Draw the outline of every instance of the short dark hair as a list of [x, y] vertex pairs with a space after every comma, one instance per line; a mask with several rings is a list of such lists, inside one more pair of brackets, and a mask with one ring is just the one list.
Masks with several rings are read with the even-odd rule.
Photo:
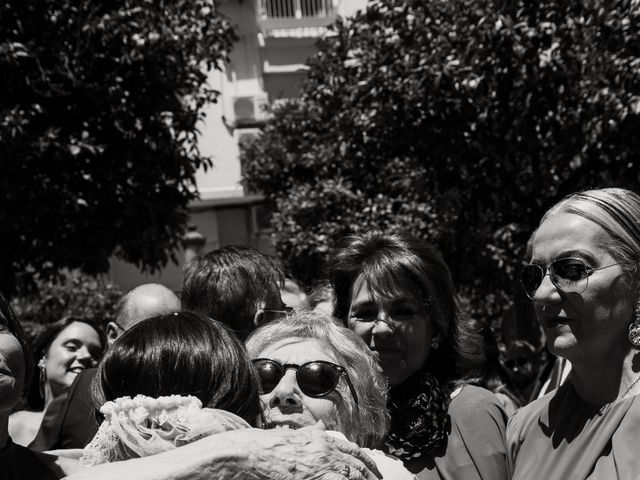
[[198, 398], [205, 407], [222, 409], [238, 415], [253, 425], [260, 412], [259, 397], [259, 382], [243, 345], [224, 325], [201, 314], [183, 311], [158, 316], [139, 322], [119, 336], [111, 346], [100, 365], [92, 387], [92, 394], [95, 406], [99, 408], [104, 402], [125, 396], [133, 397], [138, 394], [154, 397], [173, 395], [192, 395]]
[[16, 338], [20, 344], [23, 352], [25, 366], [24, 367], [25, 376], [23, 386], [25, 391], [30, 383], [34, 362], [31, 347], [26, 335], [13, 310], [0, 291], [0, 325], [4, 326], [10, 334]]
[[[34, 347], [33, 352], [35, 360], [38, 361], [46, 354], [50, 346], [57, 337], [68, 327], [74, 323], [85, 323], [97, 332], [99, 337], [102, 352], [106, 348], [107, 342], [106, 335], [98, 323], [91, 319], [84, 317], [68, 316], [46, 326], [37, 336], [34, 342]], [[26, 403], [29, 408], [35, 410], [42, 410], [44, 407], [44, 399], [42, 395], [40, 386], [42, 373], [37, 364], [32, 367], [32, 375], [30, 385], [27, 394]]]
[[439, 333], [444, 339], [440, 347], [431, 352], [424, 368], [442, 382], [450, 382], [466, 376], [464, 370], [471, 369], [477, 356], [475, 350], [482, 347], [482, 339], [477, 335], [462, 331], [462, 314], [449, 270], [438, 250], [430, 244], [406, 234], [387, 234], [376, 230], [360, 235], [347, 237], [341, 247], [335, 251], [329, 265], [330, 280], [334, 291], [334, 315], [346, 324], [353, 293], [353, 285], [361, 275], [375, 294], [385, 299], [400, 294], [410, 294], [414, 299], [427, 305], [427, 311], [434, 324], [434, 333]]
[[183, 304], [183, 309], [200, 312], [223, 323], [234, 330], [243, 341], [255, 327], [253, 320], [259, 304], [264, 301], [266, 308], [278, 310], [283, 308], [280, 292], [284, 282], [284, 274], [276, 260], [250, 247], [232, 246], [225, 246], [193, 259], [185, 265], [181, 296]]

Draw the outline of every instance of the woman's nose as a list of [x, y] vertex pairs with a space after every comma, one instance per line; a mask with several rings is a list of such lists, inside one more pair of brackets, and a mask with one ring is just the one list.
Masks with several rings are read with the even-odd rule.
[[393, 327], [390, 322], [390, 319], [388, 315], [385, 311], [379, 311], [378, 315], [374, 321], [374, 325], [372, 333], [375, 336], [381, 338], [386, 338], [394, 335], [395, 331]]
[[270, 407], [280, 406], [281, 407], [302, 407], [302, 401], [296, 378], [296, 371], [292, 369], [286, 371], [278, 384], [269, 395], [268, 403]]
[[90, 352], [86, 346], [81, 346], [76, 352], [76, 359], [82, 364], [86, 366], [92, 366], [95, 362], [93, 357]]
[[536, 290], [533, 296], [533, 301], [541, 304], [553, 302], [560, 300], [560, 294], [559, 290], [556, 286], [551, 280], [549, 272], [546, 273], [537, 289]]

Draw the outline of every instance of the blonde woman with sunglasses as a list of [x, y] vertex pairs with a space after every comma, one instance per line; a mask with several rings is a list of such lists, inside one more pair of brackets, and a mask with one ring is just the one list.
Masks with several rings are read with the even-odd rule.
[[[300, 429], [321, 424], [339, 438], [348, 439], [364, 449], [375, 462], [384, 479], [411, 480], [415, 478], [399, 461], [374, 449], [382, 444], [389, 425], [389, 415], [386, 410], [387, 384], [374, 354], [366, 346], [357, 334], [340, 325], [332, 317], [322, 313], [303, 309], [292, 312], [289, 316], [263, 326], [249, 337], [246, 346], [260, 380], [264, 429]], [[347, 478], [357, 478], [358, 473], [345, 464], [338, 473]]]
[[547, 211], [533, 236], [531, 263], [522, 269], [521, 282], [526, 294], [532, 300], [537, 317], [545, 331], [549, 351], [572, 362], [572, 373], [565, 384], [517, 412], [509, 422], [506, 433], [514, 480], [545, 479], [631, 479], [640, 477], [640, 457], [637, 453], [637, 436], [640, 425], [640, 355], [640, 273], [638, 269], [640, 258], [640, 195], [616, 187], [582, 192], [567, 197]]

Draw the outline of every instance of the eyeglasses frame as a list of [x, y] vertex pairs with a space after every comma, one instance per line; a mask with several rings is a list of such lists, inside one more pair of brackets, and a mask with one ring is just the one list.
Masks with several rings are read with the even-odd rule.
[[[331, 366], [337, 370], [341, 376], [344, 376], [350, 391], [354, 399], [356, 405], [358, 405], [358, 398], [355, 389], [345, 368], [341, 366], [325, 360], [317, 360], [306, 362], [300, 365], [291, 363], [283, 364], [275, 360], [267, 358], [257, 358], [252, 360], [254, 367], [257, 361], [265, 361], [274, 363], [280, 367], [282, 371], [282, 374], [278, 382], [279, 383], [285, 375], [286, 371], [292, 369], [296, 371], [296, 383], [297, 381], [297, 375], [299, 370], [306, 365], [313, 363], [319, 363]], [[336, 386], [324, 394], [310, 396], [313, 398], [322, 398], [335, 390], [338, 384]]]
[[[583, 259], [576, 257], [562, 257], [556, 259], [544, 266], [539, 264], [531, 263], [525, 266], [521, 271], [520, 278], [520, 282], [526, 295], [529, 299], [534, 300], [535, 294], [540, 287], [544, 279], [544, 277], [548, 275], [553, 285], [560, 291], [566, 294], [572, 294], [581, 295], [588, 287], [589, 279], [594, 272], [608, 268], [616, 265], [620, 265], [622, 263], [618, 262], [596, 268], [591, 267], [586, 264]], [[568, 292], [561, 288], [551, 274], [551, 267], [557, 262], [566, 260], [577, 260], [584, 264], [586, 275], [585, 280], [586, 280], [584, 288], [578, 292]], [[532, 295], [529, 295], [522, 279], [522, 273], [526, 267], [537, 267], [543, 274], [539, 283]]]

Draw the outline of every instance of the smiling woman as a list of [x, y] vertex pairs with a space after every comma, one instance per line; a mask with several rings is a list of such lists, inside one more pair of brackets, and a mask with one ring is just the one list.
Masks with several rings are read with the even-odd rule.
[[640, 374], [638, 350], [640, 346], [640, 196], [624, 189], [610, 188], [578, 193], [565, 198], [546, 213], [532, 239], [532, 262], [523, 268], [521, 279], [526, 293], [532, 300], [537, 317], [546, 332], [549, 351], [571, 361], [572, 372], [567, 383], [516, 413], [509, 422], [507, 433], [514, 480], [546, 478], [617, 479], [637, 478], [640, 467], [636, 446], [638, 426], [640, 422]]
[[448, 268], [435, 247], [406, 235], [391, 235], [376, 231], [347, 238], [343, 247], [335, 252], [330, 266], [331, 280], [335, 294], [335, 316], [362, 338], [367, 349], [376, 353], [391, 387], [390, 395], [391, 429], [384, 442], [385, 450], [401, 458], [407, 468], [421, 479], [503, 480], [507, 478], [506, 448], [504, 435], [505, 417], [497, 398], [486, 390], [465, 383], [465, 378], [475, 376], [474, 359], [482, 357], [482, 338], [471, 329], [465, 329]]
[[53, 399], [65, 392], [79, 372], [87, 368], [96, 366], [106, 345], [106, 337], [100, 328], [90, 320], [77, 317], [67, 317], [46, 327], [36, 340], [35, 344], [34, 355], [38, 362], [33, 372], [27, 395], [27, 409], [16, 412], [9, 418], [9, 432], [16, 443], [26, 446], [34, 439], [42, 420], [44, 412]]

